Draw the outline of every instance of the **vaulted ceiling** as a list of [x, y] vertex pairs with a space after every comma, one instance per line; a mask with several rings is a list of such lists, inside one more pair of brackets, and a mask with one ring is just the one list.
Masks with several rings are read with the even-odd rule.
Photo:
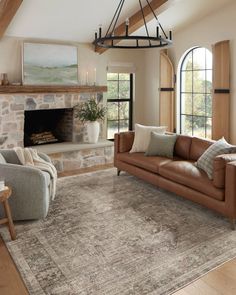
[[[24, 0], [17, 12], [6, 32], [6, 35], [19, 37], [69, 41], [84, 42], [92, 42], [95, 31], [100, 23], [105, 30], [108, 26], [120, 0]], [[175, 32], [186, 26], [219, 9], [231, 2], [236, 0], [168, 0], [166, 5], [157, 11], [160, 20], [162, 24], [167, 30], [171, 29]], [[124, 9], [121, 17], [121, 21], [134, 14], [139, 8], [139, 0], [125, 0]], [[154, 31], [156, 21], [150, 21], [148, 25], [150, 29]], [[146, 1], [142, 0], [144, 6]]]

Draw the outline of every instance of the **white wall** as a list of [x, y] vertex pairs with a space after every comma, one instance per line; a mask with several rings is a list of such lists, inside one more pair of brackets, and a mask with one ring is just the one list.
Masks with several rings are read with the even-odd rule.
[[186, 50], [195, 46], [200, 46], [205, 47], [211, 50], [211, 45], [223, 40], [230, 40], [231, 58], [231, 112], [230, 137], [232, 143], [236, 144], [236, 77], [235, 73], [236, 69], [236, 32], [235, 28], [236, 6], [236, 0], [235, 2], [225, 6], [224, 8], [208, 16], [203, 19], [201, 19], [196, 23], [189, 26], [185, 29], [179, 32], [174, 35], [174, 45], [170, 52], [170, 57], [173, 61], [175, 66], [176, 72], [177, 70], [178, 64], [182, 56]]
[[[127, 62], [132, 63], [136, 66], [135, 81], [135, 86], [134, 117], [133, 115], [134, 122], [145, 124], [144, 107], [145, 75], [145, 51], [141, 50], [119, 50], [113, 49], [107, 51], [101, 55], [95, 53], [93, 47], [89, 44], [67, 43], [78, 47], [78, 64], [79, 80], [85, 81], [85, 77], [87, 70], [89, 73], [89, 80], [93, 83], [94, 67], [97, 71], [97, 83], [100, 85], [106, 85], [106, 81], [107, 65], [111, 62]], [[7, 72], [10, 82], [21, 82], [22, 78], [22, 63], [21, 52], [22, 44], [24, 40], [20, 38], [5, 37], [0, 40], [0, 73]], [[29, 41], [45, 43], [51, 43], [47, 40], [26, 40]], [[62, 42], [54, 42], [59, 44]]]

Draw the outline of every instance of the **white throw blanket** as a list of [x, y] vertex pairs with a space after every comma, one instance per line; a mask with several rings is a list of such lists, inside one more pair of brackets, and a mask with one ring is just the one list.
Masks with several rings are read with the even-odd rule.
[[45, 171], [49, 173], [52, 181], [52, 185], [50, 185], [50, 196], [52, 200], [55, 198], [56, 190], [57, 175], [57, 171], [53, 164], [50, 163], [44, 160], [40, 157], [35, 149], [30, 148], [26, 148], [16, 147], [14, 149], [19, 160], [22, 165], [29, 166], [33, 166], [43, 171]]

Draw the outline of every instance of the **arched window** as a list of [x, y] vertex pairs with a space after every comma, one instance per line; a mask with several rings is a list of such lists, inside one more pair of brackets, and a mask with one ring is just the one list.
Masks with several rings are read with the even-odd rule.
[[206, 48], [197, 47], [190, 50], [183, 59], [180, 69], [180, 133], [188, 135], [211, 138], [212, 120], [212, 53]]

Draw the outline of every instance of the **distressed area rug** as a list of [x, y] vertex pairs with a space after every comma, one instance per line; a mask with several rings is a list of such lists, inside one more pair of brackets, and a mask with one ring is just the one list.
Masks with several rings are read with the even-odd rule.
[[134, 177], [124, 173], [117, 177], [115, 168], [93, 173], [59, 179], [56, 200], [51, 204], [50, 213], [45, 221], [28, 222], [17, 224], [16, 228], [18, 236], [16, 241], [10, 241], [7, 230], [2, 227], [1, 232], [6, 242], [8, 248], [31, 294], [38, 295], [52, 294], [107, 295], [143, 295], [170, 294], [181, 287], [201, 276], [210, 270], [236, 256], [236, 232], [230, 230], [230, 226], [227, 220], [210, 211], [184, 199], [148, 184]]

